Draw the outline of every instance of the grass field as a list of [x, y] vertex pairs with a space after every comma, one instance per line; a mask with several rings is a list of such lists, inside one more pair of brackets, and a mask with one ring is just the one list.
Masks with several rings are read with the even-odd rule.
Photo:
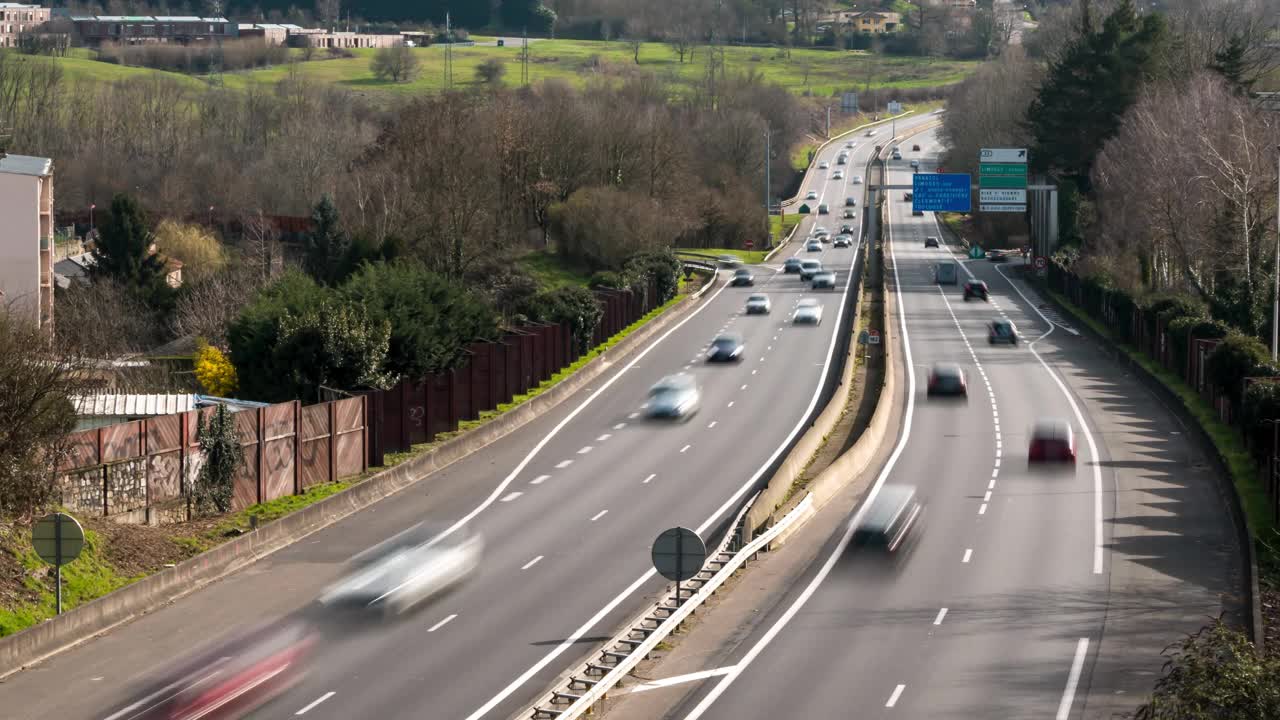
[[536, 280], [542, 288], [548, 290], [570, 285], [586, 286], [591, 277], [591, 273], [574, 265], [554, 252], [534, 250], [517, 259], [516, 264]]

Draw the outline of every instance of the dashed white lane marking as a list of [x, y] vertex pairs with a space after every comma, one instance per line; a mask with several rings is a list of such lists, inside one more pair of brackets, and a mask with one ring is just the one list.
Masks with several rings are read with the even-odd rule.
[[998, 477], [999, 472], [999, 468], [993, 468], [992, 475], [993, 480], [994, 478]]
[[717, 425], [718, 421], [712, 421], [707, 425], [708, 429], [714, 428]]
[[747, 384], [743, 384], [740, 388], [740, 390], [746, 390], [748, 386]]
[[680, 453], [685, 453], [687, 450], [691, 448], [691, 444], [686, 444], [685, 446], [681, 448]]
[[894, 707], [905, 689], [905, 684], [898, 684], [886, 703], [885, 707], [891, 708]]
[[1089, 644], [1088, 638], [1080, 638], [1078, 643], [1062, 698], [1056, 714], [1056, 720], [1068, 720], [1087, 651]]
[[969, 563], [971, 559], [973, 553], [972, 549], [966, 549], [961, 563]]
[[514, 491], [501, 498], [500, 502], [510, 502], [522, 496], [525, 493], [518, 491]]
[[944, 607], [940, 609], [933, 623], [936, 626], [941, 625], [949, 609]]
[[455, 614], [451, 614], [434, 625], [429, 628], [426, 632], [434, 632], [453, 620], [459, 615]]
[[989, 503], [991, 498], [992, 493], [989, 489], [985, 494], [984, 499], [984, 503]]
[[635, 419], [639, 417], [641, 413], [637, 412], [633, 412], [628, 415], [629, 420], [630, 419]]
[[300, 717], [336, 694], [335, 691], [329, 691], [296, 712], [295, 715]]
[[730, 401], [727, 406], [728, 407], [732, 407], [735, 403], [734, 401]]
[[633, 693], [642, 692], [695, 681], [727, 674], [733, 670], [735, 665], [721, 668], [696, 672], [648, 682], [632, 687], [629, 692]]
[[616, 431], [620, 430], [626, 427], [626, 423], [625, 422], [621, 422], [614, 425], [613, 428]]
[[642, 484], [647, 484], [651, 481], [656, 477], [656, 474], [650, 474], [643, 482], [642, 480]]
[[541, 475], [530, 481], [530, 484], [539, 485], [552, 477], [548, 475]]
[[536, 564], [543, 559], [544, 555], [539, 555], [531, 560], [520, 568], [522, 570], [526, 570]]
[[988, 488], [989, 490], [993, 490], [995, 486], [996, 482], [994, 478], [990, 481]]
[[758, 370], [753, 369], [751, 373], [752, 375], [756, 375], [758, 371]]
[[555, 469], [563, 469], [567, 467], [572, 464], [573, 460], [565, 460], [555, 465]]
[[978, 512], [979, 515], [984, 515], [987, 509], [988, 505], [984, 502], [985, 503], [981, 504]]
[[579, 450], [576, 454], [583, 455], [590, 453], [594, 449], [593, 446], [585, 446]]
[[595, 522], [609, 512], [607, 509], [601, 511], [594, 516], [590, 520], [591, 522]]
[[606, 441], [612, 437], [612, 435], [607, 433], [599, 436], [596, 440], [596, 442], [602, 442]]

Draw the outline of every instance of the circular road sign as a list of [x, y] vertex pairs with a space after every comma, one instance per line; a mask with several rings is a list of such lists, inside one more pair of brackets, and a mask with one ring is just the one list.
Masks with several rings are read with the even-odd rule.
[[65, 565], [79, 556], [84, 544], [84, 533], [79, 523], [70, 515], [63, 513], [52, 513], [40, 519], [32, 529], [32, 542], [37, 555], [47, 563], [57, 566]]
[[1037, 256], [1035, 260], [1035, 267], [1038, 269], [1043, 269], [1047, 268], [1047, 258], [1043, 256]]
[[664, 531], [655, 539], [651, 554], [653, 564], [656, 570], [667, 579], [678, 582], [689, 580], [700, 572], [706, 559], [706, 548], [702, 539], [692, 530], [682, 527], [675, 527]]
[[750, 239], [746, 239], [744, 245], [746, 250], [751, 250], [754, 246], [754, 242]]
[[869, 332], [869, 340], [870, 344], [876, 345], [880, 345], [880, 332], [872, 328]]

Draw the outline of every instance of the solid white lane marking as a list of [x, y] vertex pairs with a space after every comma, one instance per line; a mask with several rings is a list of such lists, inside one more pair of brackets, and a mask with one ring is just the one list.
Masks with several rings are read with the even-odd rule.
[[596, 440], [596, 442], [602, 442], [606, 441], [612, 437], [612, 435], [607, 433], [599, 436]]
[[524, 493], [519, 491], [515, 491], [510, 493], [503, 497], [500, 501], [505, 503], [510, 502], [522, 496]]
[[714, 428], [717, 424], [718, 421], [712, 421], [707, 425], [708, 429]]
[[594, 449], [593, 446], [588, 445], [580, 449], [577, 453], [579, 455], [584, 455], [591, 452]]
[[434, 632], [450, 622], [455, 619], [459, 615], [455, 614], [451, 614], [430, 627], [426, 632]]
[[1078, 643], [1062, 698], [1056, 714], [1056, 720], [1068, 720], [1089, 644], [1088, 638], [1080, 638]]
[[616, 431], [620, 430], [626, 427], [627, 424], [625, 422], [621, 422], [614, 425], [613, 428]]
[[642, 484], [647, 484], [651, 481], [656, 477], [656, 474], [650, 474], [643, 482], [642, 480]]
[[591, 522], [595, 522], [609, 512], [607, 509], [601, 511], [594, 516], [590, 520]]
[[685, 446], [681, 448], [680, 453], [684, 453], [691, 448], [691, 444], [686, 444]]
[[552, 477], [548, 475], [541, 475], [530, 481], [530, 484], [539, 485]]
[[936, 626], [941, 625], [949, 609], [944, 607], [939, 610], [939, 611], [933, 623]]
[[884, 706], [890, 708], [894, 707], [905, 689], [905, 684], [898, 684]]
[[571, 460], [564, 460], [554, 466], [557, 469], [563, 469], [571, 465], [573, 461]]
[[973, 553], [972, 549], [966, 549], [961, 563], [969, 563], [971, 559]]
[[647, 691], [724, 675], [733, 670], [734, 665], [715, 669], [696, 672], [648, 682], [633, 687], [629, 691], [633, 693]]
[[329, 691], [296, 712], [295, 715], [300, 717], [336, 694], [336, 691]]
[[544, 555], [539, 555], [531, 560], [527, 563], [521, 567], [521, 570], [526, 570], [536, 564], [543, 559]]

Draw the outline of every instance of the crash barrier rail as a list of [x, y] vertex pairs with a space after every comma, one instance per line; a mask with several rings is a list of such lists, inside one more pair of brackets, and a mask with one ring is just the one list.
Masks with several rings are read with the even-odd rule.
[[669, 635], [743, 565], [761, 551], [799, 517], [810, 511], [813, 500], [807, 498], [770, 530], [735, 551], [730, 550], [740, 537], [744, 515], [755, 501], [754, 495], [743, 507], [715, 553], [709, 555], [705, 568], [694, 578], [680, 585], [679, 597], [673, 585], [666, 597], [643, 612], [620, 633], [603, 645], [592, 657], [561, 678], [553, 688], [531, 707], [530, 717], [569, 720], [585, 716]]

